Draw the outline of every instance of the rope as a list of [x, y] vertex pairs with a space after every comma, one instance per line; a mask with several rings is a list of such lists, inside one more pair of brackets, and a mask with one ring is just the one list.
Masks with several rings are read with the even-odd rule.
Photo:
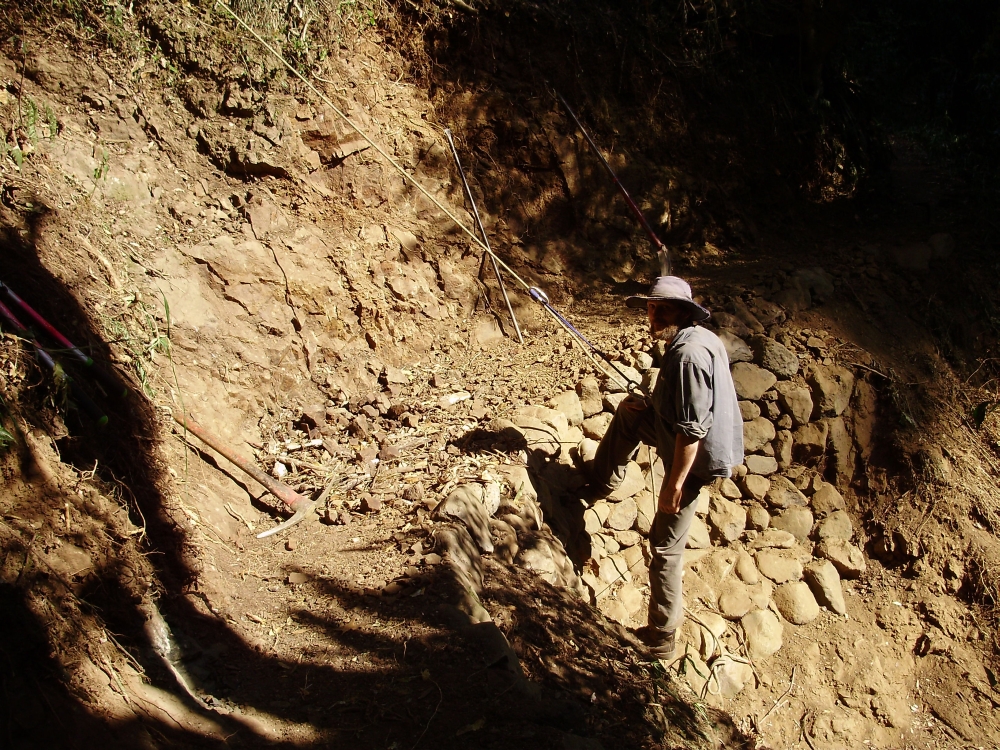
[[629, 393], [642, 386], [630, 379], [615, 366], [608, 357], [598, 350], [557, 311], [552, 307], [543, 291], [530, 285], [501, 258], [472, 230], [465, 225], [396, 161], [375, 141], [338, 107], [302, 73], [293, 66], [246, 22], [221, 0], [216, 0], [216, 4], [296, 77], [300, 80], [325, 104], [351, 127], [397, 171], [450, 219], [465, 234], [511, 276], [528, 294], [530, 298], [540, 303], [569, 334], [577, 337], [591, 350], [603, 358], [613, 368], [614, 373], [605, 367], [585, 348], [584, 352], [597, 368], [613, 379], [621, 378], [620, 383]]

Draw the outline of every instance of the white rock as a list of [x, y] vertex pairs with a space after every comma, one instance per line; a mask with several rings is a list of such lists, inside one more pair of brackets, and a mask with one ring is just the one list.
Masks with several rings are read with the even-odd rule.
[[732, 366], [732, 375], [736, 391], [740, 399], [756, 401], [777, 382], [777, 377], [769, 371], [747, 362], [739, 362]]
[[708, 527], [702, 519], [696, 516], [692, 521], [686, 544], [686, 547], [690, 549], [707, 549], [711, 547], [710, 537]]
[[767, 493], [766, 498], [772, 507], [780, 509], [788, 508], [794, 506], [804, 506], [808, 504], [808, 500], [802, 492], [798, 490], [792, 482], [785, 477], [780, 475], [771, 477], [769, 489]]
[[816, 532], [816, 536], [819, 541], [832, 540], [850, 541], [853, 535], [853, 525], [849, 514], [843, 510], [839, 510], [831, 513], [818, 524]]
[[726, 478], [721, 481], [719, 490], [722, 496], [730, 500], [738, 500], [742, 498], [742, 494], [739, 488], [733, 480], [728, 478]]
[[832, 562], [843, 578], [857, 578], [866, 571], [866, 564], [864, 556], [861, 550], [848, 542], [841, 540], [823, 540], [816, 547], [817, 556]]
[[818, 602], [837, 614], [845, 614], [847, 610], [842, 588], [840, 577], [834, 565], [828, 560], [815, 560], [807, 564], [804, 571], [805, 580], [810, 586]]
[[744, 447], [746, 453], [754, 453], [759, 451], [776, 437], [776, 431], [772, 422], [763, 416], [761, 416], [749, 421], [743, 423]]
[[609, 497], [615, 500], [622, 500], [632, 497], [646, 487], [646, 481], [641, 469], [635, 461], [631, 461], [627, 464], [625, 476], [622, 482]]
[[805, 506], [793, 506], [784, 510], [776, 516], [772, 517], [770, 524], [771, 530], [776, 529], [788, 532], [794, 536], [799, 542], [806, 542], [812, 530], [814, 520], [812, 512]]
[[846, 510], [846, 505], [845, 500], [835, 486], [829, 483], [820, 481], [810, 501], [811, 506], [816, 514], [823, 516], [838, 510]]
[[806, 624], [813, 621], [820, 613], [820, 608], [810, 588], [804, 581], [794, 581], [779, 586], [774, 595], [774, 601], [780, 613], [788, 622], [798, 625]]
[[586, 437], [596, 441], [602, 440], [607, 431], [614, 416], [607, 412], [601, 412], [593, 416], [587, 418], [582, 422], [581, 426], [583, 433]]
[[621, 531], [629, 529], [635, 524], [637, 513], [637, 506], [633, 499], [630, 497], [613, 504], [606, 524], [609, 528]]
[[787, 582], [801, 579], [803, 572], [803, 567], [799, 560], [789, 555], [769, 550], [765, 550], [757, 553], [755, 558], [758, 569], [765, 576], [779, 585]]
[[775, 615], [769, 610], [758, 610], [749, 613], [743, 617], [741, 621], [750, 654], [755, 659], [763, 659], [771, 656], [781, 648], [783, 641], [783, 629], [781, 623]]
[[770, 481], [765, 477], [757, 474], [749, 473], [743, 478], [742, 483], [743, 487], [747, 494], [755, 500], [760, 501], [764, 499], [770, 487]]
[[745, 463], [749, 474], [754, 475], [769, 476], [778, 471], [778, 465], [776, 460], [773, 456], [751, 455], [745, 456]]
[[795, 547], [797, 541], [795, 536], [791, 533], [785, 530], [780, 530], [772, 528], [768, 528], [756, 539], [749, 545], [753, 549], [791, 549]]
[[727, 542], [732, 542], [739, 538], [745, 530], [747, 517], [745, 509], [738, 504], [719, 496], [713, 496], [710, 502], [710, 510], [708, 516], [711, 526], [719, 536]]
[[760, 578], [759, 572], [751, 556], [744, 551], [740, 551], [737, 560], [736, 567], [736, 571], [741, 580], [748, 585], [755, 585], [759, 582]]

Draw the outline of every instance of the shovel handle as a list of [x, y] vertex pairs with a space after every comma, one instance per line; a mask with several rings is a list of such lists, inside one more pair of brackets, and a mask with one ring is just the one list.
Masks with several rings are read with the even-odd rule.
[[174, 410], [171, 415], [176, 422], [223, 456], [263, 486], [273, 495], [295, 512], [310, 503], [309, 499], [298, 493], [285, 484], [275, 479], [259, 469], [254, 463], [228, 445], [218, 437], [178, 410]]

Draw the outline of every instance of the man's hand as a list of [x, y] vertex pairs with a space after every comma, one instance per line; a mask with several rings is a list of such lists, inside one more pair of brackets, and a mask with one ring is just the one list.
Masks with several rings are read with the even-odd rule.
[[672, 515], [679, 513], [681, 505], [682, 495], [682, 485], [674, 487], [669, 486], [668, 482], [664, 482], [658, 500], [658, 508], [659, 512]]
[[621, 405], [626, 409], [633, 412], [639, 412], [648, 408], [648, 403], [645, 398], [640, 395], [630, 393], [622, 400]]
[[674, 455], [669, 475], [664, 478], [658, 500], [658, 511], [667, 514], [675, 514], [680, 511], [683, 487], [696, 457], [700, 440], [683, 435], [676, 435]]

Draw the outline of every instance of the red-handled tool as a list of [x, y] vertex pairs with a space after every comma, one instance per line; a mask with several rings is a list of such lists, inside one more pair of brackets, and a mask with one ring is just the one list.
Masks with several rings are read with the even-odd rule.
[[257, 538], [264, 538], [289, 528], [302, 521], [317, 506], [319, 501], [314, 501], [296, 492], [283, 483], [273, 478], [258, 468], [255, 464], [226, 444], [218, 437], [178, 410], [174, 410], [171, 415], [176, 422], [219, 453], [263, 486], [292, 510], [294, 515], [277, 526], [257, 535]]

